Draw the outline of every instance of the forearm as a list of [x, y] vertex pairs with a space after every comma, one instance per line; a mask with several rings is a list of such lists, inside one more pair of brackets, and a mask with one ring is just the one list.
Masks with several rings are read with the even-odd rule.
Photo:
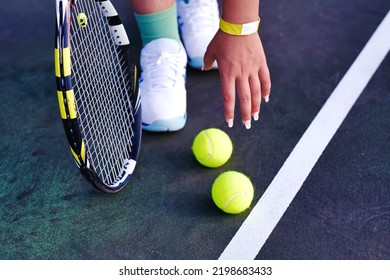
[[221, 17], [226, 21], [232, 23], [241, 24], [251, 22], [258, 20], [259, 16], [259, 4], [260, 0], [247, 0], [243, 1], [239, 0], [222, 0], [222, 12]]

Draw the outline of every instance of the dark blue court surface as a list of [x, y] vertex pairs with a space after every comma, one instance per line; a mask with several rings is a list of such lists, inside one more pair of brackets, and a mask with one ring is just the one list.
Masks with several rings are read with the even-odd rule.
[[[390, 2], [386, 0], [313, 1], [261, 0], [261, 33], [273, 82], [270, 103], [263, 104], [260, 118], [248, 131], [240, 122], [237, 110], [235, 126], [229, 130], [224, 121], [218, 72], [202, 72], [189, 69], [187, 75], [188, 103], [188, 123], [182, 131], [165, 134], [144, 133], [139, 162], [132, 181], [123, 191], [113, 195], [99, 193], [86, 183], [75, 166], [68, 148], [58, 109], [53, 64], [54, 32], [54, 1], [34, 1], [21, 0], [8, 3], [0, 12], [0, 95], [0, 259], [218, 259], [268, 187], [308, 127], [390, 9]], [[390, 117], [390, 59], [387, 55], [317, 162], [288, 208], [257, 255], [256, 259], [390, 259]], [[218, 210], [211, 200], [210, 191], [214, 178], [226, 170], [242, 171], [251, 178], [255, 187], [255, 199], [251, 209], [240, 215], [227, 215]], [[192, 155], [191, 146], [194, 137], [200, 130], [216, 126], [228, 132], [234, 144], [233, 156], [225, 166], [217, 169], [208, 169], [199, 165]], [[135, 58], [139, 57], [140, 41], [128, 0], [113, 0], [133, 42]]]

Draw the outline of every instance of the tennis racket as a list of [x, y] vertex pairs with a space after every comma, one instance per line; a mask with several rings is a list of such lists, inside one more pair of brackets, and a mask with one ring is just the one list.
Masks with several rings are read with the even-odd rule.
[[61, 116], [72, 155], [83, 176], [98, 190], [108, 193], [118, 192], [127, 184], [133, 173], [138, 157], [141, 139], [141, 104], [136, 82], [137, 74], [136, 67], [131, 57], [130, 43], [120, 19], [111, 2], [107, 0], [56, 0], [56, 19], [54, 59], [58, 101]]

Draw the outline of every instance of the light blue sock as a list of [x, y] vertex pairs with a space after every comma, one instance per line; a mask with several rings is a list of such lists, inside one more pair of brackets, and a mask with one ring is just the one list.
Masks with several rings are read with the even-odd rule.
[[135, 18], [139, 28], [142, 40], [143, 46], [152, 41], [156, 39], [163, 38], [169, 38], [174, 39], [180, 42], [180, 38], [178, 29], [176, 9], [176, 3], [173, 6], [167, 9], [160, 12], [148, 14], [135, 14]]

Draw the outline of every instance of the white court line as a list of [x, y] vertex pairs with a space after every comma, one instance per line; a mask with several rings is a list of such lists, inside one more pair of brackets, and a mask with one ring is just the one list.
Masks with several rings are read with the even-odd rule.
[[338, 129], [352, 107], [389, 51], [390, 47], [390, 11], [386, 16], [352, 65], [310, 125], [265, 192], [219, 258], [221, 260], [235, 259], [242, 260], [253, 260], [257, 255], [271, 233], [294, 198], [324, 150]]

